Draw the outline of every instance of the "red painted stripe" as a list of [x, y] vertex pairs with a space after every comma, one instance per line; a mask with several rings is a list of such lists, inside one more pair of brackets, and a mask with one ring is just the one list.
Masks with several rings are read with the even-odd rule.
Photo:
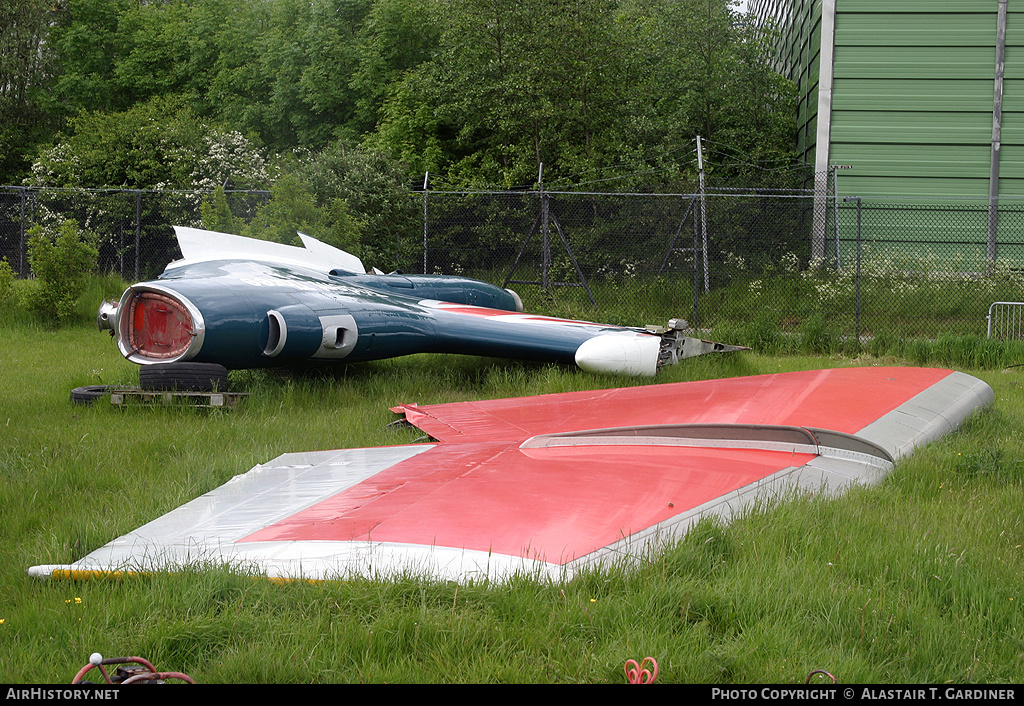
[[585, 321], [564, 319], [545, 316], [528, 314], [506, 310], [498, 310], [490, 308], [444, 302], [440, 302], [427, 305], [434, 308], [453, 313], [482, 317], [512, 317], [516, 321], [535, 323], [560, 323], [578, 324], [612, 329], [623, 328], [616, 326]]

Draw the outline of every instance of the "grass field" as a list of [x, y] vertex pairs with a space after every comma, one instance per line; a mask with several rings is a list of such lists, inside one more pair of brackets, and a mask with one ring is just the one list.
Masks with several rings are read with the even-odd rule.
[[30, 565], [69, 562], [259, 464], [288, 451], [411, 443], [420, 432], [386, 427], [395, 403], [435, 403], [839, 366], [943, 362], [940, 348], [916, 349], [915, 357], [765, 356], [753, 353], [689, 360], [649, 381], [599, 377], [556, 367], [469, 358], [425, 356], [344, 368], [332, 374], [296, 376], [232, 372], [232, 385], [252, 395], [235, 411], [203, 411], [188, 407], [118, 409], [106, 404], [72, 406], [69, 390], [87, 384], [133, 384], [137, 368], [121, 359], [112, 341], [84, 324], [56, 331], [21, 320], [0, 326], [0, 577], [0, 683], [67, 683], [92, 653], [145, 656], [162, 669], [185, 671], [201, 682], [623, 682], [624, 660], [653, 656], [660, 665], [659, 682], [802, 682], [814, 669], [826, 669], [845, 683], [1020, 682], [1024, 674], [1024, 474], [1022, 438], [1024, 368], [965, 369], [995, 388], [995, 408], [897, 467], [884, 484], [827, 501], [807, 494], [753, 510], [729, 525], [704, 521], [683, 542], [637, 566], [594, 571], [562, 583], [519, 578], [504, 584], [461, 584], [419, 579], [278, 584], [217, 569], [80, 583], [35, 581], [24, 574]]

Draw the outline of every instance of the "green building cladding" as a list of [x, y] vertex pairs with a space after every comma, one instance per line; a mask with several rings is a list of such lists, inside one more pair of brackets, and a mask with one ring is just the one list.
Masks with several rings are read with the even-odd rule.
[[804, 160], [815, 165], [817, 192], [833, 187], [840, 197], [913, 200], [917, 203], [966, 204], [973, 217], [950, 219], [943, 227], [932, 220], [907, 223], [901, 240], [984, 244], [979, 255], [993, 260], [999, 242], [1021, 242], [1021, 234], [1006, 232], [1020, 221], [999, 218], [1000, 210], [1024, 205], [1024, 0], [750, 0], [749, 11], [777, 31], [775, 49], [776, 69], [798, 85], [797, 141]]

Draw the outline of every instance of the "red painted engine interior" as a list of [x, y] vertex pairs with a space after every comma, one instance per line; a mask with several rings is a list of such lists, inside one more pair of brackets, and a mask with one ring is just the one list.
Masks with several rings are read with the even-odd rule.
[[132, 348], [142, 355], [152, 358], [165, 359], [177, 357], [187, 350], [192, 340], [193, 330], [193, 322], [191, 316], [181, 303], [168, 296], [151, 292], [143, 292], [132, 299], [130, 305], [129, 342]]

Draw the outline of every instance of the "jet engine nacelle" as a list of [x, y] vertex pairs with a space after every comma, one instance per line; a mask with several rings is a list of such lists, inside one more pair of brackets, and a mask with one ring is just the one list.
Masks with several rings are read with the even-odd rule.
[[280, 363], [298, 362], [309, 358], [338, 359], [345, 357], [354, 349], [359, 332], [354, 319], [349, 315], [318, 315], [302, 303], [268, 310], [266, 314], [265, 332], [261, 332], [261, 342], [264, 342], [263, 355]]

